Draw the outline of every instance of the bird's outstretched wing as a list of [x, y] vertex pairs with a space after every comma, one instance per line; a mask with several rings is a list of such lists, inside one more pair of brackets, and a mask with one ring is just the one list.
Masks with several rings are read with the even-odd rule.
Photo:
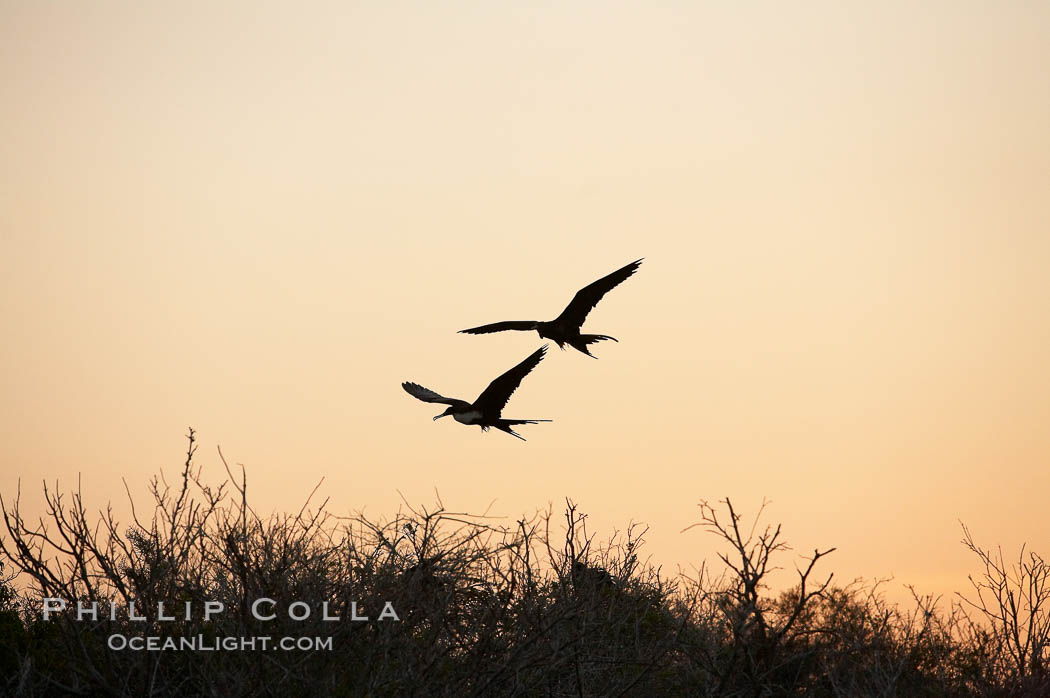
[[453, 405], [464, 401], [453, 398], [447, 398], [433, 391], [412, 382], [403, 382], [402, 386], [404, 390], [414, 397], [424, 402], [437, 403], [441, 403]]
[[522, 379], [536, 367], [545, 355], [548, 345], [544, 345], [524, 360], [494, 380], [490, 384], [473, 403], [474, 407], [486, 413], [496, 415], [504, 408], [511, 396], [521, 383]]
[[504, 321], [462, 330], [458, 333], [475, 334], [481, 334], [497, 332], [509, 330], [519, 330], [526, 331], [536, 329], [538, 323], [535, 321]]
[[577, 292], [572, 300], [559, 316], [552, 323], [557, 324], [571, 324], [575, 326], [581, 326], [589, 313], [604, 296], [608, 292], [635, 273], [640, 266], [643, 260], [639, 259], [608, 275], [590, 284]]

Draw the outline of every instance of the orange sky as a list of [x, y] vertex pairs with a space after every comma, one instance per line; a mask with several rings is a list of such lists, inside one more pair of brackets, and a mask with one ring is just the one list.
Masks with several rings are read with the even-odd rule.
[[[81, 472], [89, 506], [123, 498], [122, 476], [143, 496], [149, 474], [178, 467], [187, 425], [198, 429], [206, 472], [221, 474], [214, 446], [247, 467], [259, 508], [296, 509], [321, 476], [335, 512], [394, 513], [400, 499], [429, 504], [437, 487], [448, 507], [517, 517], [571, 496], [603, 534], [634, 519], [650, 524], [648, 552], [668, 570], [714, 559], [714, 539], [694, 529], [698, 500], [729, 497], [750, 516], [765, 497], [797, 550], [838, 546], [824, 568], [840, 578], [892, 576], [925, 592], [963, 590], [974, 562], [959, 543], [963, 519], [981, 543], [1050, 553], [1050, 522], [1043, 504], [1050, 487], [1050, 175], [1050, 4], [1036, 2], [552, 3], [530, 7], [505, 3], [49, 3], [0, 1], [0, 383], [1, 493], [12, 497], [20, 478], [26, 505], [39, 507], [41, 479], [72, 487]], [[584, 327], [622, 340], [597, 346], [598, 361], [554, 349], [510, 401], [506, 416], [554, 418], [555, 423], [521, 427], [529, 443], [430, 417], [440, 411], [403, 393], [403, 379], [467, 400], [540, 345], [535, 334], [457, 335], [454, 330], [503, 319], [550, 319], [585, 284], [643, 255], [641, 271], [606, 297]]]

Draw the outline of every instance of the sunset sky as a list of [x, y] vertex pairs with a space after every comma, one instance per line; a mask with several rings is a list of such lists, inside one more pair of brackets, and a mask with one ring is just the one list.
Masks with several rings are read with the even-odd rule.
[[[841, 581], [888, 576], [928, 594], [964, 590], [976, 562], [960, 543], [962, 520], [982, 544], [1050, 552], [1050, 86], [1050, 3], [1040, 2], [354, 2], [0, 2], [0, 494], [39, 512], [42, 479], [71, 490], [81, 473], [88, 508], [124, 499], [122, 477], [141, 498], [152, 473], [177, 473], [189, 425], [198, 430], [205, 475], [224, 476], [215, 448], [246, 467], [258, 510], [297, 510], [319, 479], [334, 512], [391, 516], [402, 501], [432, 505], [436, 488], [448, 508], [516, 518], [572, 497], [602, 537], [634, 520], [650, 525], [648, 553], [669, 572], [715, 559], [716, 539], [694, 528], [699, 500], [729, 498], [749, 517], [768, 498], [767, 521], [781, 524], [796, 553], [838, 546], [823, 568]], [[442, 411], [402, 392], [405, 379], [471, 401], [492, 379], [541, 345], [535, 333], [460, 336], [456, 330], [498, 320], [554, 318], [578, 288], [641, 256], [645, 264], [591, 313], [584, 330], [618, 337], [594, 348], [599, 361], [555, 347], [511, 399], [504, 416], [555, 420], [519, 429], [528, 442], [430, 417]]]

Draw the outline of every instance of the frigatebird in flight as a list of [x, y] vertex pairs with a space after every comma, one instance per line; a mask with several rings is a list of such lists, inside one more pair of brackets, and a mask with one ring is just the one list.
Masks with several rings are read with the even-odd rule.
[[579, 290], [571, 301], [556, 319], [549, 321], [507, 321], [484, 325], [459, 331], [468, 334], [483, 334], [511, 330], [519, 330], [523, 331], [536, 330], [541, 338], [547, 338], [556, 342], [562, 350], [566, 344], [595, 359], [588, 349], [588, 345], [604, 340], [618, 341], [614, 337], [598, 334], [581, 334], [580, 329], [588, 314], [608, 292], [635, 273], [643, 260], [639, 259]]
[[445, 397], [413, 382], [403, 382], [402, 386], [407, 393], [424, 402], [449, 404], [444, 412], [434, 417], [434, 420], [450, 415], [458, 422], [468, 425], [478, 425], [485, 431], [494, 427], [524, 441], [525, 439], [510, 428], [515, 425], [553, 421], [548, 419], [502, 419], [501, 412], [525, 376], [531, 372], [544, 357], [548, 345], [544, 345], [520, 363], [492, 381], [473, 403], [458, 399]]

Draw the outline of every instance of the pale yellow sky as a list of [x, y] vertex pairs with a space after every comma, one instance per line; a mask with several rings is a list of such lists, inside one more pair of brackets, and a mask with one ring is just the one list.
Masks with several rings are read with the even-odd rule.
[[[732, 497], [740, 510], [753, 513], [764, 497], [798, 551], [837, 545], [826, 566], [840, 579], [891, 575], [928, 593], [962, 590], [973, 565], [959, 542], [961, 518], [984, 543], [1050, 551], [1050, 523], [1043, 504], [1050, 487], [1050, 243], [1050, 4], [1036, 2], [578, 3], [52, 3], [0, 1], [0, 382], [1, 492], [39, 506], [41, 478], [72, 487], [81, 472], [89, 505], [123, 498], [122, 476], [143, 495], [149, 474], [178, 466], [186, 426], [199, 429], [201, 462], [218, 478], [216, 447], [247, 467], [260, 508], [295, 509], [320, 477], [336, 511], [392, 514], [402, 492], [411, 502], [431, 502], [436, 487], [449, 507], [517, 517], [572, 496], [603, 533], [634, 520], [649, 523], [649, 553], [668, 570], [713, 558], [714, 539], [682, 529], [696, 520], [698, 500]], [[622, 340], [597, 346], [598, 361], [556, 349], [525, 381], [504, 414], [556, 420], [521, 428], [529, 443], [445, 421], [399, 389], [405, 379], [466, 400], [540, 345], [534, 334], [456, 335], [458, 329], [501, 319], [551, 319], [579, 287], [643, 255], [640, 273], [606, 296], [584, 327]]]

